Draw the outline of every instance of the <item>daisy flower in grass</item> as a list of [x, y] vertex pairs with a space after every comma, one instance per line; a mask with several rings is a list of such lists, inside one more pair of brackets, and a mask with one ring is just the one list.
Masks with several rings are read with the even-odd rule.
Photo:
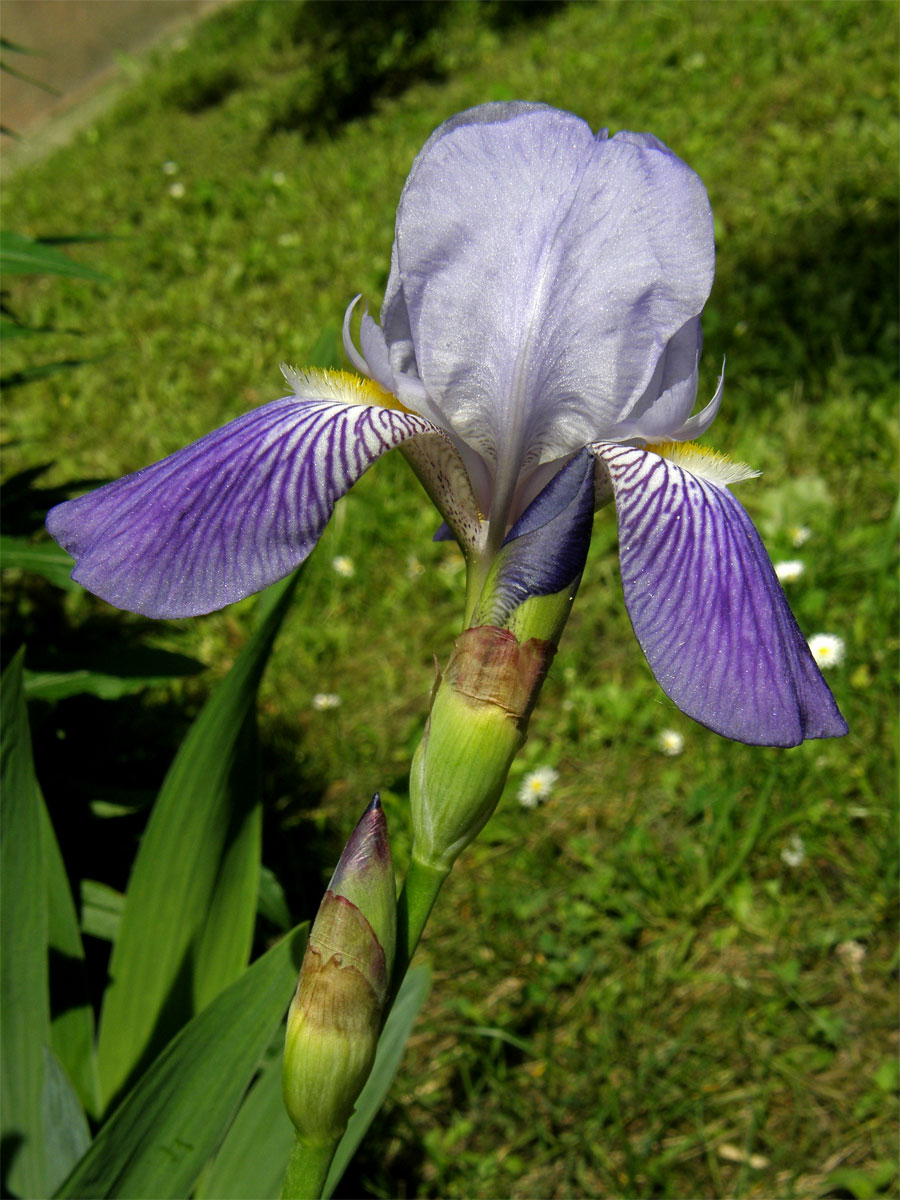
[[312, 707], [318, 711], [324, 711], [334, 709], [340, 706], [341, 700], [339, 695], [332, 693], [317, 693], [312, 700]]
[[788, 866], [793, 868], [799, 867], [806, 859], [806, 850], [804, 841], [799, 835], [795, 835], [790, 838], [787, 844], [782, 850], [780, 856], [783, 862]]
[[336, 574], [345, 578], [349, 578], [353, 576], [355, 572], [354, 564], [351, 558], [345, 555], [338, 555], [332, 561], [332, 567]]
[[531, 772], [525, 776], [519, 789], [518, 796], [519, 803], [526, 808], [534, 808], [549, 797], [558, 778], [558, 772], [550, 766], [543, 766]]
[[845, 642], [836, 635], [828, 633], [819, 633], [809, 639], [808, 644], [814, 660], [820, 669], [827, 669], [842, 665], [845, 658]]
[[809, 527], [802, 525], [789, 527], [788, 531], [792, 544], [796, 548], [800, 548], [809, 540], [812, 535], [812, 531]]
[[684, 747], [684, 737], [680, 732], [671, 729], [667, 729], [660, 732], [657, 741], [658, 748], [662, 754], [673, 757], [681, 754]]
[[805, 566], [803, 562], [799, 560], [788, 560], [774, 564], [775, 575], [782, 584], [784, 584], [796, 582], [805, 572]]

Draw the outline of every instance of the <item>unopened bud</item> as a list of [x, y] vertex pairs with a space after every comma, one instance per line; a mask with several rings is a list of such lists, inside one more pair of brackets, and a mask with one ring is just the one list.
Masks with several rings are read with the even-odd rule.
[[354, 831], [336, 869], [311, 930], [297, 988], [288, 1016], [283, 1075], [283, 1092], [286, 1108], [301, 1138], [309, 1142], [333, 1142], [342, 1135], [374, 1060], [393, 963], [396, 935], [395, 883], [384, 815], [377, 794]]
[[415, 835], [413, 856], [426, 865], [447, 870], [462, 850], [474, 839], [492, 814], [505, 784], [511, 762], [525, 740], [528, 719], [554, 652], [553, 644], [532, 637], [521, 645], [513, 632], [489, 625], [466, 630], [457, 640], [448, 667], [437, 690], [424, 737], [414, 756], [410, 785], [410, 795]]

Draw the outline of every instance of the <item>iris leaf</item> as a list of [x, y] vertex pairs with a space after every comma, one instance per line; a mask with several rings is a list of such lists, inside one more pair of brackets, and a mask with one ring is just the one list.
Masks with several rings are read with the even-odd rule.
[[220, 1138], [287, 1008], [305, 946], [306, 926], [299, 927], [269, 950], [176, 1035], [109, 1118], [88, 1151], [56, 1194], [69, 1198], [153, 1197], [162, 1200], [188, 1196]]
[[[94, 1041], [95, 1027], [79, 921], [64, 862], [46, 805], [41, 801], [40, 807], [48, 922], [49, 974], [50, 996], [61, 1001], [58, 1011], [51, 1007], [51, 1046], [81, 1103], [90, 1114], [95, 1115], [99, 1108], [99, 1085]], [[53, 1131], [47, 1128], [48, 1140]]]
[[89, 1128], [81, 1103], [65, 1071], [56, 1056], [45, 1048], [44, 1055], [44, 1073], [42, 1095], [42, 1108], [45, 1136], [46, 1171], [48, 1188], [53, 1190], [87, 1151], [91, 1140]]
[[[282, 1095], [282, 1058], [279, 1052], [268, 1061], [247, 1095], [207, 1174], [203, 1178], [195, 1193], [195, 1200], [275, 1200], [279, 1197], [286, 1164], [294, 1142], [294, 1130], [285, 1110]], [[283, 1036], [279, 1041], [279, 1051], [283, 1043]]]
[[120, 926], [110, 965], [110, 982], [104, 998], [99, 1037], [99, 1065], [104, 1101], [108, 1105], [186, 1021], [238, 976], [248, 961], [257, 905], [261, 831], [261, 814], [254, 754], [256, 689], [300, 573], [296, 572], [264, 594], [262, 619], [234, 666], [192, 726], [167, 775], [142, 839], [127, 888]]
[[14, 231], [0, 231], [0, 273], [12, 275], [52, 274], [77, 277], [102, 282], [106, 277], [91, 268], [81, 265], [53, 246]]
[[0, 565], [4, 569], [18, 569], [37, 573], [54, 585], [69, 590], [80, 590], [80, 585], [71, 579], [71, 572], [74, 566], [74, 561], [68, 553], [52, 542], [34, 543], [27, 539], [5, 535], [0, 538]]
[[0, 1063], [0, 1104], [4, 1150], [3, 1194], [37, 1198], [47, 1194], [47, 1172], [42, 1105], [45, 1049], [50, 1043], [50, 1023], [47, 952], [48, 940], [47, 896], [44, 882], [41, 814], [42, 800], [34, 768], [27, 711], [22, 686], [24, 648], [17, 653], [3, 675], [0, 708], [0, 873], [4, 899], [0, 909], [0, 1029], [4, 1051]]

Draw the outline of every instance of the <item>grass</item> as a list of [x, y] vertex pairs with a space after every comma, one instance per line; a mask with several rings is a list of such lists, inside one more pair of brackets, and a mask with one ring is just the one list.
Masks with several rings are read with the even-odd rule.
[[[651, 129], [701, 173], [717, 217], [718, 276], [705, 321], [704, 396], [727, 356], [726, 400], [708, 441], [765, 471], [739, 491], [776, 560], [802, 557], [807, 572], [789, 591], [802, 630], [835, 632], [847, 641], [847, 662], [828, 676], [852, 731], [846, 739], [773, 752], [728, 743], [682, 717], [654, 684], [620, 601], [612, 513], [600, 512], [585, 579], [524, 751], [496, 816], [456, 869], [424, 940], [438, 979], [391, 1098], [344, 1184], [346, 1196], [869, 1196], [894, 1194], [896, 1185], [895, 480], [897, 291], [896, 9], [886, 3], [235, 5], [197, 26], [187, 44], [133, 65], [135, 81], [122, 101], [68, 146], [7, 180], [3, 224], [37, 235], [95, 232], [115, 238], [69, 251], [110, 277], [105, 286], [70, 280], [8, 280], [8, 302], [22, 321], [74, 331], [42, 339], [41, 354], [85, 364], [12, 391], [6, 405], [6, 473], [52, 460], [51, 483], [136, 469], [280, 391], [277, 363], [330, 359], [345, 304], [359, 290], [376, 310], [387, 277], [395, 203], [413, 155], [441, 119], [483, 99], [538, 98], [579, 113], [596, 127]], [[313, 557], [263, 690], [262, 721], [269, 806], [266, 860], [282, 879], [297, 917], [310, 914], [350, 827], [376, 785], [383, 790], [398, 862], [408, 853], [405, 777], [424, 717], [434, 654], [445, 660], [462, 613], [459, 553], [430, 539], [437, 522], [402, 460], [380, 461], [343, 502]], [[144, 796], [159, 780], [184, 725], [247, 635], [253, 601], [201, 620], [157, 626], [23, 579], [6, 588], [7, 646], [27, 635], [33, 666], [56, 645], [147, 639], [203, 658], [205, 677], [115, 705], [79, 698], [36, 713], [38, 761], [72, 873], [122, 886], [142, 818], [99, 819], [97, 798]], [[547, 762], [561, 774], [550, 800], [535, 814], [515, 803], [523, 772]], [[34, 341], [6, 349], [4, 374], [34, 362]], [[666, 759], [656, 747], [664, 727], [684, 734], [684, 755]], [[339, 709], [314, 711], [314, 693], [339, 693]], [[798, 836], [806, 856], [793, 867], [782, 856]], [[339, 553], [356, 564], [349, 580], [331, 569]], [[790, 539], [796, 524], [812, 531], [801, 550]]]

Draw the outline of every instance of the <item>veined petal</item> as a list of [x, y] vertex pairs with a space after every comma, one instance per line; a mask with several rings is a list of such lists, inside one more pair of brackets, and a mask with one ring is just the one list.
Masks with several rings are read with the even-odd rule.
[[487, 580], [472, 623], [478, 625], [504, 626], [514, 609], [531, 598], [554, 595], [575, 584], [583, 571], [590, 540], [595, 502], [595, 462], [588, 449], [582, 449], [551, 480], [527, 508], [510, 531], [500, 550]]
[[433, 540], [448, 540], [453, 537], [465, 553], [480, 547], [483, 538], [482, 517], [465, 464], [449, 438], [443, 432], [420, 435], [407, 441], [401, 448], [401, 452], [414, 471], [423, 487], [445, 520], [448, 537]]
[[658, 360], [671, 339], [700, 313], [711, 286], [714, 258], [711, 215], [704, 187], [694, 172], [655, 139], [638, 134], [596, 135], [575, 116], [548, 108], [495, 105], [460, 116], [435, 133], [414, 163], [398, 209], [396, 249], [382, 322], [396, 374], [404, 369], [392, 347], [415, 347], [415, 375], [452, 430], [493, 465], [501, 494], [511, 491], [519, 469], [566, 455], [588, 442], [620, 436], [617, 428], [650, 388]]
[[416, 415], [370, 403], [383, 395], [377, 387], [340, 372], [287, 373], [298, 394], [257, 408], [162, 461], [50, 510], [47, 530], [77, 561], [72, 577], [113, 605], [153, 617], [185, 617], [212, 611], [255, 592], [285, 576], [311, 552], [330, 517], [335, 503], [381, 454], [417, 435], [436, 432], [434, 426]]
[[806, 739], [842, 735], [848, 729], [794, 619], [761, 540], [745, 511], [726, 488], [749, 473], [710, 452], [684, 445], [659, 447], [678, 456], [679, 463], [651, 451], [604, 442], [591, 447], [604, 464], [614, 487], [618, 519], [621, 572], [626, 604], [637, 638], [660, 685], [683, 711], [722, 735], [751, 744], [793, 746]]

